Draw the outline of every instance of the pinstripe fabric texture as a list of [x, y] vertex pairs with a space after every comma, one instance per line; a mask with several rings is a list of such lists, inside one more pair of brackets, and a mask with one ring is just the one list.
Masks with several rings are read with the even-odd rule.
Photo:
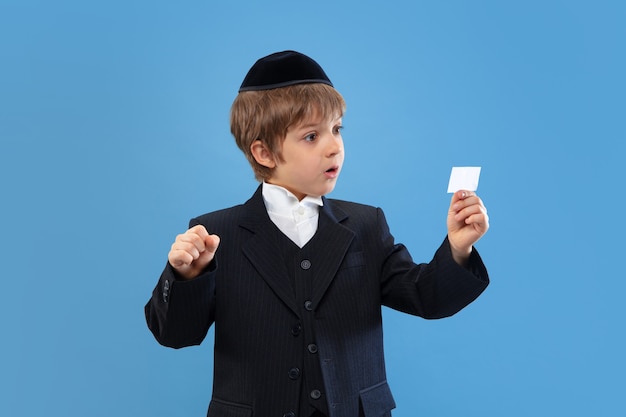
[[477, 252], [473, 252], [467, 270], [453, 261], [446, 239], [429, 264], [415, 264], [404, 246], [395, 243], [380, 208], [326, 198], [321, 209], [317, 234], [298, 253], [311, 280], [310, 300], [303, 304], [296, 294], [276, 227], [267, 216], [260, 189], [245, 204], [204, 215], [192, 220], [190, 225], [203, 224], [209, 232], [220, 236], [221, 242], [214, 261], [202, 275], [192, 281], [178, 281], [171, 266], [167, 265], [145, 309], [147, 324], [160, 344], [177, 348], [201, 343], [211, 325], [215, 326], [213, 395], [207, 416], [212, 417], [243, 417], [298, 416], [303, 379], [295, 370], [302, 370], [308, 352], [301, 329], [303, 321], [311, 319], [317, 350], [315, 354], [321, 369], [329, 417], [389, 417], [395, 404], [386, 380], [383, 347], [381, 305], [428, 319], [442, 318], [455, 314], [479, 296], [489, 283], [488, 274]]

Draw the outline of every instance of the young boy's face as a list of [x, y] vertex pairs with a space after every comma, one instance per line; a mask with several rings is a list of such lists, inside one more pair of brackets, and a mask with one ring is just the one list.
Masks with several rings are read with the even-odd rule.
[[342, 122], [341, 116], [330, 120], [323, 120], [317, 117], [305, 120], [301, 123], [289, 129], [281, 147], [282, 161], [277, 161], [270, 179], [266, 182], [284, 187], [291, 192], [300, 200], [307, 196], [321, 196], [327, 194], [333, 190], [339, 175], [344, 159], [343, 143], [341, 134]]

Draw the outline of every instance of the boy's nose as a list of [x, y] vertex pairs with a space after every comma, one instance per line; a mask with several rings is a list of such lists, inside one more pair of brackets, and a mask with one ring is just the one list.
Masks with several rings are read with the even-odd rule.
[[334, 156], [342, 152], [343, 150], [343, 143], [341, 139], [336, 137], [332, 136], [329, 141], [329, 144], [327, 148], [327, 155], [330, 157]]

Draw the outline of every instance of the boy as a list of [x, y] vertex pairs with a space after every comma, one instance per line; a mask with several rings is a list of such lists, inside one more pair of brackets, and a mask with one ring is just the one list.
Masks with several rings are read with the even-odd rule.
[[189, 230], [177, 237], [170, 250], [167, 265], [145, 309], [147, 324], [160, 344], [177, 348], [201, 343], [211, 325], [215, 322], [214, 373], [213, 395], [208, 410], [208, 417], [312, 417], [389, 417], [395, 404], [385, 378], [381, 310], [382, 305], [425, 318], [442, 318], [456, 313], [474, 300], [488, 286], [488, 274], [473, 245], [488, 229], [488, 218], [482, 202], [473, 192], [459, 191], [453, 195], [447, 219], [448, 235], [429, 264], [414, 264], [405, 246], [393, 242], [382, 209], [323, 197], [333, 190], [345, 159], [340, 126], [346, 105], [320, 66], [309, 57], [293, 51], [284, 51], [259, 59], [248, 72], [231, 109], [231, 131], [262, 184], [247, 203], [192, 219]]

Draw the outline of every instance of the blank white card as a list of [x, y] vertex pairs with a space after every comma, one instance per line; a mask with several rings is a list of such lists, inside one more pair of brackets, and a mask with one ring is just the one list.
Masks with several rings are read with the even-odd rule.
[[453, 193], [460, 190], [476, 191], [478, 187], [481, 167], [453, 167], [451, 173], [447, 193]]

